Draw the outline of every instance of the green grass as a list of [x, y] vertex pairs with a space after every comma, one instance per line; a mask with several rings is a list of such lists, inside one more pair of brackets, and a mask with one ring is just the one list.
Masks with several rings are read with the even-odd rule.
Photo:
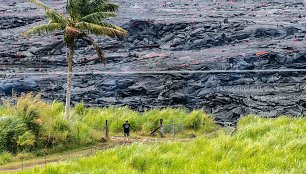
[[95, 144], [105, 135], [105, 121], [108, 120], [109, 124], [110, 135], [122, 135], [123, 130], [122, 125], [126, 119], [130, 121], [133, 136], [136, 135], [148, 136], [152, 130], [158, 127], [159, 119], [164, 119], [165, 126], [165, 131], [168, 135], [172, 134], [173, 127], [171, 123], [175, 123], [174, 129], [177, 137], [192, 137], [213, 132], [221, 128], [214, 123], [212, 118], [200, 110], [189, 112], [184, 109], [179, 109], [169, 108], [148, 110], [142, 114], [127, 107], [116, 107], [112, 106], [103, 108], [86, 108], [83, 103], [76, 104], [71, 111], [71, 118], [67, 120], [63, 118], [64, 112], [64, 104], [58, 101], [54, 101], [50, 103], [42, 101], [39, 96], [35, 96], [28, 94], [15, 99], [17, 104], [13, 104], [5, 100], [3, 106], [0, 106], [0, 165], [10, 162], [19, 160], [21, 156], [26, 159], [67, 150], [68, 149], [87, 146]]
[[20, 172], [25, 174], [36, 173], [44, 173], [48, 174], [63, 173], [153, 173], [165, 173], [230, 173], [237, 174], [244, 173], [273, 173], [278, 174], [282, 173], [291, 174], [303, 174], [306, 170], [306, 117], [300, 118], [280, 117], [275, 119], [261, 118], [253, 116], [249, 116], [240, 120], [236, 134], [232, 136], [226, 134], [220, 130], [214, 137], [202, 136], [190, 142], [168, 142], [156, 144], [150, 144], [136, 143], [126, 147], [117, 147], [112, 149], [99, 152], [94, 157], [81, 158], [53, 165], [49, 165], [43, 168], [37, 168]]

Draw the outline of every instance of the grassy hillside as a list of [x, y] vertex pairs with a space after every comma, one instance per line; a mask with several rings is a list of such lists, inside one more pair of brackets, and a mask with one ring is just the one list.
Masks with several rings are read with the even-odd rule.
[[126, 147], [119, 147], [97, 153], [96, 156], [85, 158], [76, 159], [71, 161], [55, 165], [50, 165], [42, 169], [38, 168], [22, 172], [20, 172], [25, 174], [34, 173], [47, 173], [51, 174], [58, 173], [148, 173], [156, 174], [161, 173], [223, 173], [275, 173], [275, 174], [286, 173], [303, 174], [306, 170], [306, 118], [297, 118], [281, 117], [274, 119], [259, 118], [253, 116], [249, 116], [242, 119], [239, 123], [237, 133], [233, 136], [227, 135], [221, 131], [213, 137], [204, 136], [196, 139], [191, 142], [167, 142], [159, 144], [142, 144], [136, 143]]
[[72, 110], [71, 119], [67, 120], [63, 118], [64, 111], [64, 107], [63, 103], [55, 101], [51, 103], [43, 102], [39, 97], [29, 94], [16, 99], [14, 105], [6, 100], [0, 108], [0, 165], [13, 161], [19, 161], [22, 159], [27, 159], [73, 148], [95, 144], [105, 135], [105, 120], [109, 121], [110, 135], [122, 135], [123, 130], [122, 125], [126, 119], [130, 121], [132, 131], [132, 135], [148, 136], [150, 132], [158, 127], [159, 119], [164, 119], [164, 125], [165, 132], [170, 136], [174, 132], [176, 136], [185, 137], [192, 137], [216, 131], [219, 127], [214, 123], [212, 118], [207, 115], [201, 110], [197, 110], [189, 112], [183, 109], [174, 109], [170, 108], [149, 110], [141, 114], [126, 107], [87, 108], [81, 103], [76, 105]]

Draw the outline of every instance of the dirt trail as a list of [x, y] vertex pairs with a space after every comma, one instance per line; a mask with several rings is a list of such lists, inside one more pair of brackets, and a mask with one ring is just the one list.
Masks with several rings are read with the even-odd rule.
[[115, 137], [111, 137], [111, 139], [109, 143], [102, 143], [95, 146], [89, 147], [85, 149], [72, 151], [67, 152], [62, 154], [58, 154], [48, 155], [48, 156], [35, 159], [31, 159], [26, 161], [9, 163], [4, 165], [0, 166], [0, 173], [15, 172], [40, 166], [42, 167], [49, 164], [61, 162], [70, 160], [71, 159], [79, 157], [87, 157], [95, 155], [97, 152], [115, 147], [116, 146], [125, 146], [129, 145], [133, 143], [155, 143], [171, 141], [176, 140], [174, 141], [179, 141], [184, 142], [192, 140], [190, 139], [183, 139], [163, 138], [141, 137], [135, 137], [131, 138], [131, 142], [124, 142], [124, 138], [117, 136], [113, 136]]

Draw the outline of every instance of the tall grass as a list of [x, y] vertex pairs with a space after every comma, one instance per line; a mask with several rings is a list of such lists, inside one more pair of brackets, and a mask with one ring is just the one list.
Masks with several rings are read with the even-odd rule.
[[[156, 144], [151, 144], [135, 143], [127, 147], [118, 147], [108, 150], [102, 151], [91, 157], [77, 159], [67, 162], [54, 165], [49, 165], [43, 168], [37, 168], [19, 173], [45, 173], [47, 174], [60, 173], [150, 173], [154, 174], [161, 173], [209, 173], [213, 174], [218, 173], [241, 173], [245, 174], [250, 173], [265, 173], [278, 174], [283, 173], [290, 174], [301, 174], [306, 172], [306, 118], [297, 118], [281, 117], [274, 119], [262, 118], [251, 116], [241, 119], [238, 125], [238, 130], [236, 134], [232, 136], [228, 135], [221, 131], [214, 137], [201, 137], [189, 142], [168, 142]], [[196, 126], [191, 122], [190, 126]]]
[[39, 156], [46, 149], [58, 148], [61, 149], [70, 148], [72, 144], [76, 146], [93, 144], [98, 142], [104, 134], [105, 128], [105, 121], [108, 120], [109, 124], [109, 129], [111, 134], [120, 134], [123, 130], [122, 124], [125, 120], [129, 120], [133, 134], [149, 135], [151, 131], [158, 127], [159, 119], [164, 119], [166, 124], [174, 123], [179, 121], [186, 125], [179, 133], [188, 135], [192, 130], [194, 134], [199, 134], [208, 133], [217, 130], [219, 127], [213, 122], [212, 118], [207, 115], [201, 110], [197, 110], [190, 113], [183, 109], [172, 109], [170, 108], [149, 110], [142, 114], [126, 107], [116, 107], [112, 106], [103, 108], [86, 108], [83, 103], [76, 104], [72, 109], [71, 115], [71, 119], [67, 120], [63, 118], [64, 110], [64, 104], [60, 102], [56, 101], [49, 103], [42, 101], [39, 95], [35, 96], [28, 94], [15, 99], [15, 105], [6, 100], [0, 108], [0, 154], [6, 152], [16, 155], [19, 153], [35, 153]]

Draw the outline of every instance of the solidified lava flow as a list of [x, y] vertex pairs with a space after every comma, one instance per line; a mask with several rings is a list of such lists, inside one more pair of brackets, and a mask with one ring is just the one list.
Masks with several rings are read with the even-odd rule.
[[[220, 121], [235, 122], [239, 117], [250, 113], [264, 116], [273, 117], [283, 114], [297, 116], [306, 114], [305, 72], [306, 66], [305, 51], [306, 19], [306, 5], [304, 0], [284, 1], [280, 0], [234, 1], [183, 0], [179, 1], [170, 0], [156, 0], [152, 1], [136, 0], [114, 0], [120, 5], [119, 18], [112, 19], [114, 23], [121, 26], [129, 31], [128, 37], [116, 39], [106, 38], [97, 38], [98, 42], [104, 49], [108, 58], [106, 66], [101, 65], [97, 59], [93, 48], [80, 41], [77, 44], [73, 72], [93, 72], [98, 71], [125, 72], [140, 71], [149, 73], [106, 74], [75, 74], [73, 78], [72, 101], [77, 102], [84, 101], [88, 106], [127, 105], [135, 109], [161, 107], [184, 107], [189, 109], [202, 108]], [[51, 72], [66, 72], [65, 47], [59, 42], [62, 37], [62, 32], [49, 36], [37, 36], [30, 39], [20, 37], [21, 32], [36, 24], [46, 23], [43, 12], [22, 0], [0, 0], [0, 97], [9, 98], [13, 90], [20, 93], [33, 91], [41, 93], [44, 99], [51, 100], [55, 99], [64, 100], [65, 92], [66, 74], [56, 74]], [[56, 1], [46, 0], [46, 3], [61, 11], [65, 10], [65, 0]], [[150, 73], [153, 71], [174, 71], [177, 73]], [[252, 70], [243, 72], [236, 72], [232, 70]], [[216, 73], [215, 70], [230, 71]], [[301, 71], [280, 71], [298, 69]]]

